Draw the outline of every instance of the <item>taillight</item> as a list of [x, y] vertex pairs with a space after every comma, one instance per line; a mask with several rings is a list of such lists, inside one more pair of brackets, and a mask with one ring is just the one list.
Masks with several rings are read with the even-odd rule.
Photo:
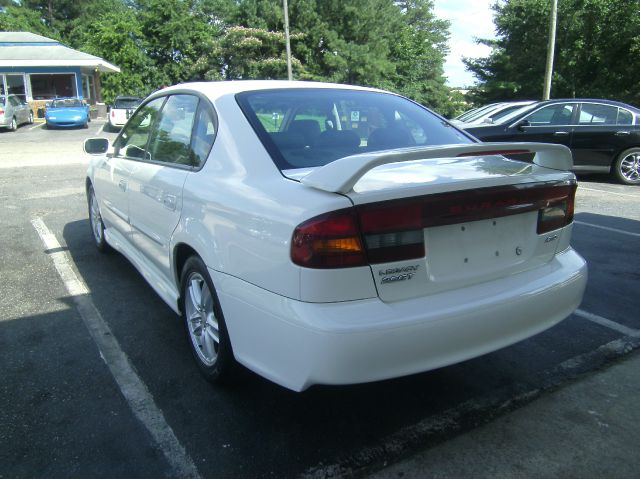
[[573, 220], [574, 213], [575, 195], [577, 186], [576, 184], [560, 188], [556, 188], [555, 196], [550, 192], [546, 199], [546, 204], [538, 211], [537, 234], [543, 234], [561, 228], [570, 224]]
[[326, 269], [362, 266], [367, 264], [361, 239], [357, 225], [354, 210], [348, 209], [333, 212], [318, 216], [302, 223], [295, 230], [292, 238], [291, 257], [294, 263], [304, 267]]
[[0, 109], [0, 115], [4, 115], [4, 110]]
[[527, 212], [538, 211], [537, 233], [542, 234], [566, 226], [573, 221], [575, 192], [577, 187], [576, 183], [534, 183], [528, 184], [466, 190], [367, 204], [318, 216], [302, 223], [294, 231], [291, 248], [291, 257], [294, 263], [308, 268], [340, 268], [421, 258], [425, 256], [424, 228], [428, 228], [503, 217]]
[[358, 207], [358, 214], [366, 246], [369, 263], [383, 263], [425, 257], [425, 252], [421, 202], [409, 200], [398, 203], [388, 203], [365, 205]]
[[115, 110], [112, 109], [111, 112], [111, 117], [114, 118], [115, 118]]

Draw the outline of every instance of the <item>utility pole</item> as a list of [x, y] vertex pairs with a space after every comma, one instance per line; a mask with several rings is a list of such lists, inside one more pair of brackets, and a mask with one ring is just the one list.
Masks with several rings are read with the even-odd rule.
[[549, 33], [547, 54], [545, 76], [543, 96], [543, 100], [548, 100], [550, 97], [553, 68], [556, 32], [557, 14], [557, 0], [552, 0], [552, 8], [549, 29]]
[[289, 81], [293, 80], [292, 70], [291, 55], [290, 39], [289, 34], [289, 27], [288, 4], [288, 0], [283, 0], [284, 15], [285, 37], [286, 47], [287, 67], [288, 79]]

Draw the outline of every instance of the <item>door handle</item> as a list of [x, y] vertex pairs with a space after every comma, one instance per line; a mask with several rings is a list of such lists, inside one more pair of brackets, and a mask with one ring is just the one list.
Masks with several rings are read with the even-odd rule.
[[569, 132], [563, 131], [557, 131], [553, 133], [553, 136], [568, 136], [569, 134]]
[[615, 134], [615, 136], [626, 136], [630, 135], [630, 131], [617, 131]]
[[127, 181], [123, 179], [121, 179], [118, 184], [119, 188], [123, 191], [126, 191], [127, 189]]
[[176, 207], [176, 197], [175, 195], [165, 194], [163, 198], [163, 204], [168, 208], [173, 211]]

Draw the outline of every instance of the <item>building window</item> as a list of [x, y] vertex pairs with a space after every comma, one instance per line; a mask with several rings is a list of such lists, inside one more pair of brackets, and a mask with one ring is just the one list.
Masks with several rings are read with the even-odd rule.
[[6, 94], [10, 94], [15, 95], [19, 98], [25, 101], [27, 101], [24, 74], [7, 74], [5, 75], [0, 75], [0, 92], [2, 95]]
[[96, 95], [95, 88], [94, 79], [93, 75], [82, 74], [83, 80], [84, 99], [91, 100], [96, 100]]
[[34, 100], [46, 100], [63, 97], [77, 97], [76, 79], [75, 74], [30, 74], [31, 89], [31, 93]]

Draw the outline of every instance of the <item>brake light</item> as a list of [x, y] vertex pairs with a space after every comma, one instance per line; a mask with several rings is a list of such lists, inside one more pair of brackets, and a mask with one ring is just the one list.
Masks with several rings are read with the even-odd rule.
[[420, 201], [407, 200], [396, 203], [385, 203], [365, 205], [358, 207], [358, 214], [365, 241], [368, 259], [370, 263], [383, 263], [424, 257], [425, 253], [422, 213], [422, 205]]
[[4, 110], [0, 109], [0, 115], [4, 115]]
[[111, 112], [111, 117], [114, 118], [115, 118], [115, 110], [112, 109]]
[[301, 266], [324, 269], [362, 266], [367, 264], [360, 235], [358, 229], [354, 210], [341, 210], [315, 217], [299, 225], [294, 231], [291, 248], [291, 257], [293, 262]]
[[543, 234], [566, 226], [572, 222], [574, 214], [575, 194], [577, 187], [575, 184], [566, 187], [561, 190], [556, 191], [556, 197], [550, 195], [546, 198], [547, 204], [539, 210], [538, 216], [537, 229], [537, 234]]

